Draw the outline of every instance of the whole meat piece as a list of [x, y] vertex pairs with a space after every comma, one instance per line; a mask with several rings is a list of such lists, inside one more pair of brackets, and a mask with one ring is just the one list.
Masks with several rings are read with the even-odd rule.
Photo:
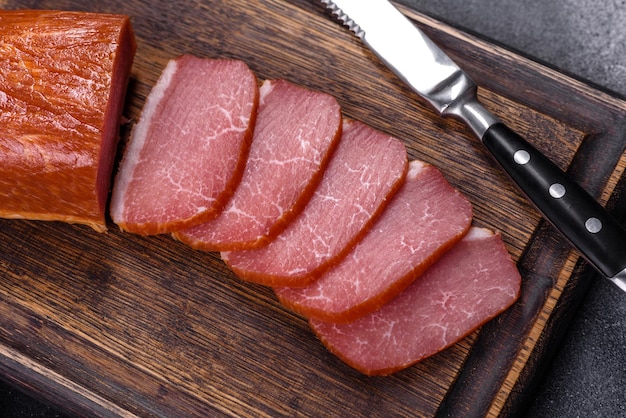
[[472, 228], [464, 238], [398, 296], [380, 309], [353, 322], [341, 324], [310, 319], [311, 327], [328, 349], [352, 367], [367, 375], [387, 375], [407, 367], [452, 345], [507, 308], [517, 299], [520, 290], [521, 278], [499, 235], [484, 229]]
[[251, 141], [259, 95], [256, 77], [245, 63], [239, 60], [198, 58], [190, 55], [184, 55], [169, 62], [147, 98], [140, 120], [134, 128], [115, 180], [110, 209], [113, 221], [123, 230], [146, 235], [171, 232], [209, 221], [219, 214], [237, 186], [243, 173]]
[[304, 88], [283, 80], [266, 80], [260, 88], [260, 101], [251, 149], [241, 182], [223, 212], [215, 220], [174, 233], [175, 237], [195, 248], [207, 251], [220, 251], [249, 249], [261, 246], [276, 236], [304, 207], [312, 195], [340, 137], [342, 119], [339, 104], [332, 96]]
[[284, 287], [275, 289], [278, 298], [284, 305], [306, 317], [335, 322], [350, 322], [381, 307], [395, 297], [422, 274], [432, 264], [463, 237], [470, 227], [472, 216], [471, 204], [461, 193], [450, 185], [436, 167], [415, 160], [410, 163], [406, 181], [371, 229], [340, 264], [307, 287]]
[[106, 230], [106, 207], [124, 100], [136, 46], [129, 18], [121, 15], [74, 12], [24, 10], [13, 11], [2, 10], [0, 14], [0, 131], [0, 217], [60, 221], [89, 225], [98, 231]]
[[400, 186], [405, 178], [408, 166], [406, 149], [399, 140], [380, 132], [361, 122], [345, 120], [343, 124], [342, 137], [313, 196], [305, 208], [286, 229], [267, 245], [257, 249], [222, 253], [222, 258], [241, 279], [273, 286], [304, 286], [315, 280], [326, 270], [339, 262], [363, 236]]

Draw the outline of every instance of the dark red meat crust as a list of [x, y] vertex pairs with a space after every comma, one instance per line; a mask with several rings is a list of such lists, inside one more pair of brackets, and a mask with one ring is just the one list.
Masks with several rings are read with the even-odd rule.
[[43, 220], [56, 220], [89, 225], [100, 232], [106, 229], [105, 211], [118, 135], [118, 129], [127, 85], [136, 45], [129, 18], [121, 15], [47, 11], [0, 11], [0, 24], [3, 28], [0, 52], [0, 217]]

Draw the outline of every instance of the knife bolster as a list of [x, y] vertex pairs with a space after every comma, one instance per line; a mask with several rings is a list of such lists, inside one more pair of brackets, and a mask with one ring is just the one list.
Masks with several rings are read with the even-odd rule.
[[442, 114], [459, 118], [466, 124], [479, 139], [482, 139], [489, 128], [493, 125], [500, 122], [498, 118], [486, 109], [476, 98], [476, 89], [471, 89], [463, 96], [458, 99], [444, 110]]

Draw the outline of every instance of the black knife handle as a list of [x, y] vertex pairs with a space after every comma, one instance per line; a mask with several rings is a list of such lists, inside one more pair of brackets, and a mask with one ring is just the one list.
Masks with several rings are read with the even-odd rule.
[[495, 123], [483, 135], [482, 141], [502, 167], [548, 221], [552, 223], [578, 250], [583, 256], [608, 278], [613, 277], [626, 268], [626, 232], [618, 222], [577, 183], [534, 147], [502, 123]]

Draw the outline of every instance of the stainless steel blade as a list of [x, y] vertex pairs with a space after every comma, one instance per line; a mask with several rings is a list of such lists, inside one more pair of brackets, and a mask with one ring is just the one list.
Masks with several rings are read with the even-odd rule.
[[498, 121], [496, 117], [482, 107], [475, 98], [477, 86], [471, 78], [435, 44], [412, 24], [399, 10], [388, 1], [368, 0], [321, 0], [345, 25], [367, 44], [370, 48], [394, 73], [423, 97], [442, 114], [453, 115], [464, 119], [477, 136], [481, 137], [490, 126]]

